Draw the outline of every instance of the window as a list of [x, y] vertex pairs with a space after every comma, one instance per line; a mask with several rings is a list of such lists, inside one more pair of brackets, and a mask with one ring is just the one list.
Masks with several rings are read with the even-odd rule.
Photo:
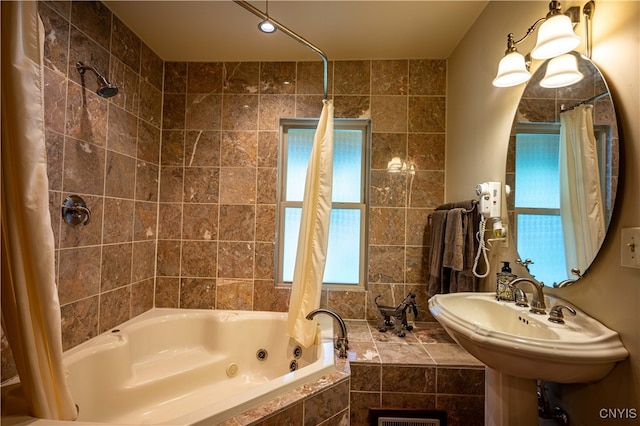
[[559, 277], [553, 271], [566, 271], [564, 244], [560, 212], [559, 161], [559, 134], [524, 134], [518, 133], [516, 137], [516, 176], [515, 207], [518, 253], [524, 258], [530, 258], [535, 262], [528, 267], [537, 280], [550, 284]]
[[[564, 240], [560, 212], [559, 145], [560, 125], [555, 123], [546, 124], [518, 125], [516, 137], [515, 164], [516, 171], [515, 192], [515, 227], [517, 234], [517, 253], [524, 259], [529, 258], [534, 262], [529, 267], [531, 273], [537, 280], [550, 285], [558, 281], [562, 281], [562, 277], [558, 277], [557, 271], [566, 271]], [[603, 154], [606, 140], [605, 129], [596, 127], [596, 139], [598, 140], [599, 158], [606, 158]]]
[[[345, 286], [349, 288], [364, 287], [367, 261], [366, 239], [368, 219], [369, 156], [371, 140], [371, 129], [370, 120], [354, 119], [334, 119], [334, 153], [332, 207], [327, 257], [323, 283], [328, 285]], [[276, 283], [292, 283], [307, 167], [317, 123], [316, 119], [282, 119], [280, 123], [280, 142], [278, 184]]]

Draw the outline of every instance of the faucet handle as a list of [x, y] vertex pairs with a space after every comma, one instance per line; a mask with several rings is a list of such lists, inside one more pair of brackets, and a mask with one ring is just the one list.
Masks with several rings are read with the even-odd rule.
[[513, 287], [512, 289], [514, 293], [514, 299], [516, 306], [525, 307], [529, 307], [527, 297], [525, 293], [521, 288], [517, 287]]
[[555, 323], [561, 324], [565, 324], [564, 317], [562, 311], [564, 309], [568, 311], [572, 316], [576, 315], [575, 309], [569, 306], [561, 304], [557, 304], [551, 309], [548, 320]]

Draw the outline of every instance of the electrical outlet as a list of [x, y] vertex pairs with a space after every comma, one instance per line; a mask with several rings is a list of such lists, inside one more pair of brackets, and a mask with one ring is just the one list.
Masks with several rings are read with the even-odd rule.
[[629, 227], [625, 228], [622, 228], [621, 235], [621, 266], [625, 267], [638, 268], [640, 269], [640, 227]]

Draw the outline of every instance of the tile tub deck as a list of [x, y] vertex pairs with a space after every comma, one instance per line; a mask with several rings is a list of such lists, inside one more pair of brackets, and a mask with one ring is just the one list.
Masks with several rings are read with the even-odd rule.
[[437, 322], [415, 322], [413, 330], [402, 339], [390, 330], [384, 333], [378, 331], [374, 322], [347, 320], [349, 347], [348, 359], [337, 359], [335, 372], [316, 381], [298, 388], [226, 421], [222, 426], [273, 425], [339, 425], [362, 426], [369, 425], [368, 414], [369, 407], [416, 408], [446, 410], [448, 415], [448, 425], [484, 425], [484, 365], [455, 343]]

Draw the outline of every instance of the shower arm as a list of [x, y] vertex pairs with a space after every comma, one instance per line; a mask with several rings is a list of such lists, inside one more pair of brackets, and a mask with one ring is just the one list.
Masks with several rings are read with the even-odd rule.
[[85, 65], [81, 62], [77, 62], [76, 64], [76, 68], [78, 72], [82, 75], [87, 71], [92, 71], [96, 76], [104, 85], [108, 85], [110, 84], [108, 80], [102, 74], [97, 71], [94, 67]]
[[264, 20], [271, 22], [274, 26], [318, 55], [322, 58], [323, 62], [324, 92], [324, 99], [328, 99], [328, 63], [326, 55], [321, 50], [305, 39], [289, 29], [285, 26], [267, 15], [246, 1], [242, 0], [232, 0], [237, 4], [241, 6], [250, 12]]

